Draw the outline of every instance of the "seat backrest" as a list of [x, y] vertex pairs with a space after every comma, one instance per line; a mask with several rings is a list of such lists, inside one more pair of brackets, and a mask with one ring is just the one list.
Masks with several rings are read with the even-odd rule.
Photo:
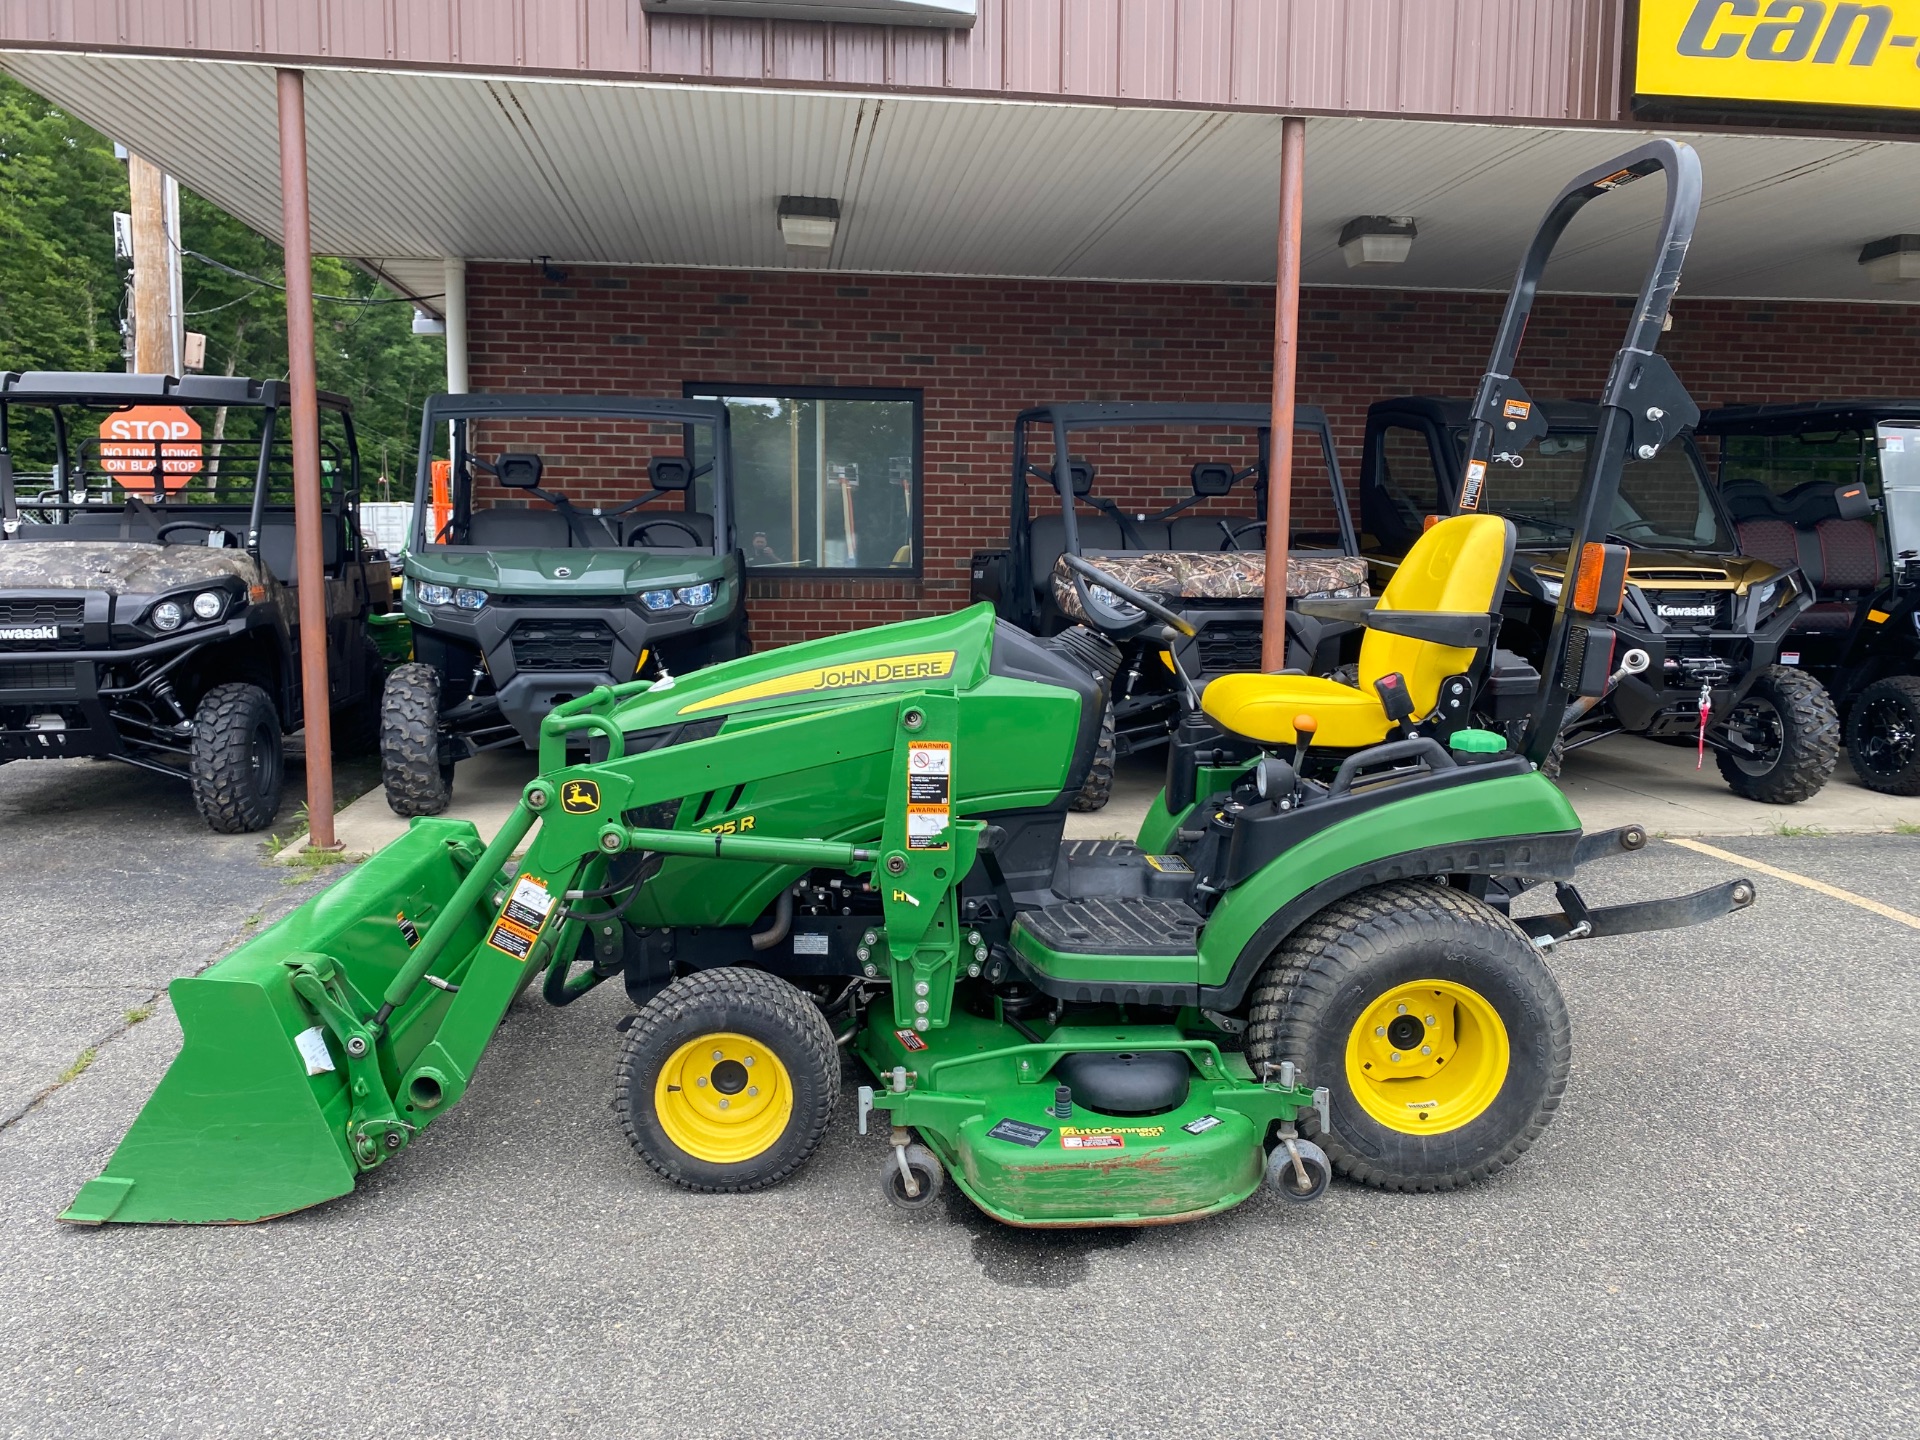
[[[675, 510], [643, 510], [628, 515], [623, 523], [626, 542], [637, 547], [676, 549], [710, 548], [713, 542], [714, 522], [711, 516], [702, 512]], [[679, 526], [688, 526], [701, 537], [698, 544]], [[636, 539], [644, 531], [644, 539]]]
[[467, 544], [484, 548], [568, 548], [572, 543], [571, 531], [564, 516], [552, 508], [496, 507], [472, 512]]
[[[1222, 529], [1222, 523], [1234, 530], [1252, 523], [1252, 516], [1179, 516], [1168, 522], [1171, 549], [1183, 551], [1219, 551], [1226, 547], [1227, 531]], [[1242, 536], [1239, 543], [1243, 550], [1256, 551], [1264, 548], [1264, 530], [1253, 530]]]
[[1886, 567], [1880, 538], [1871, 521], [1831, 519], [1818, 523], [1814, 530], [1820, 562], [1820, 576], [1814, 583], [1823, 591], [1873, 591], [1886, 582]]
[[1736, 521], [1736, 526], [1741, 552], [1783, 569], [1791, 569], [1801, 564], [1793, 526], [1778, 518], [1755, 518]]
[[[261, 561], [281, 584], [297, 584], [297, 567], [295, 541], [295, 517], [291, 514], [268, 514], [263, 516], [259, 539]], [[330, 568], [338, 564], [341, 556], [344, 530], [342, 517], [332, 513], [321, 515], [322, 561], [324, 567]]]
[[[1034, 593], [1043, 597], [1049, 593], [1052, 573], [1059, 558], [1065, 551], [1065, 530], [1063, 518], [1057, 513], [1035, 516], [1030, 525], [1030, 547]], [[1080, 542], [1085, 550], [1117, 550], [1125, 547], [1119, 526], [1110, 516], [1076, 516]]]
[[[1494, 613], [1512, 561], [1516, 536], [1512, 522], [1495, 515], [1460, 515], [1439, 522], [1427, 529], [1401, 562], [1379, 600], [1377, 609], [1482, 614]], [[1360, 689], [1372, 695], [1374, 681], [1395, 671], [1404, 678], [1417, 715], [1423, 717], [1434, 709], [1443, 680], [1468, 671], [1477, 652], [1470, 648], [1452, 647], [1369, 629], [1363, 641], [1359, 661]]]

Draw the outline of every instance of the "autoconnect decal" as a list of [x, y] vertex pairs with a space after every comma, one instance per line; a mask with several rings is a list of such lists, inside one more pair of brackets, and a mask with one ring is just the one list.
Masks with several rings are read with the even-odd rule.
[[677, 712], [681, 715], [759, 700], [946, 677], [952, 673], [956, 654], [953, 650], [884, 657], [801, 670], [740, 687], [684, 706]]
[[1920, 0], [1886, 0], [1876, 4], [1822, 3], [1818, 0], [1640, 0], [1635, 87], [1637, 94], [1812, 106], [1912, 110], [1920, 106]]

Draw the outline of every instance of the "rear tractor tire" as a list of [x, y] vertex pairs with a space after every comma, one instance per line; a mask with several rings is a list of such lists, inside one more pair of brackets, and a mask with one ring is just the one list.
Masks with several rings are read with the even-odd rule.
[[1845, 731], [1849, 760], [1864, 786], [1881, 793], [1903, 796], [1920, 795], [1920, 676], [1902, 675], [1880, 679], [1859, 692], [1850, 710]]
[[416, 662], [397, 666], [387, 678], [381, 705], [380, 745], [383, 783], [390, 809], [404, 817], [435, 815], [446, 810], [451, 800], [453, 764], [444, 758], [444, 744], [439, 722], [441, 675], [432, 666]]
[[271, 824], [279, 806], [284, 770], [280, 716], [270, 696], [257, 685], [230, 682], [210, 689], [201, 700], [195, 714], [190, 759], [191, 788], [199, 814], [213, 830], [231, 835], [261, 830]]
[[1402, 881], [1364, 890], [1327, 907], [1295, 930], [1267, 962], [1251, 995], [1246, 1055], [1255, 1068], [1291, 1061], [1310, 1083], [1328, 1087], [1330, 1114], [1303, 1123], [1339, 1173], [1366, 1185], [1400, 1191], [1448, 1190], [1495, 1175], [1525, 1152], [1550, 1122], [1566, 1089], [1571, 1057], [1569, 1018], [1558, 987], [1535, 947], [1517, 926], [1484, 903], [1430, 881]]
[[1113, 707], [1110, 701], [1104, 712], [1092, 763], [1082, 787], [1070, 802], [1070, 810], [1084, 813], [1097, 811], [1105, 807], [1111, 798], [1116, 754], [1116, 725]]
[[1837, 764], [1841, 729], [1838, 714], [1825, 687], [1811, 676], [1789, 666], [1773, 665], [1760, 676], [1728, 716], [1728, 731], [1741, 733], [1757, 750], [1750, 756], [1723, 747], [1715, 753], [1719, 771], [1735, 794], [1747, 799], [1774, 804], [1798, 803], [1814, 796], [1827, 784]]
[[789, 1177], [810, 1159], [831, 1120], [840, 1090], [840, 1055], [831, 1028], [817, 1006], [793, 985], [762, 971], [725, 966], [677, 978], [643, 1008], [628, 1031], [616, 1076], [616, 1111], [635, 1151], [656, 1174], [690, 1191], [739, 1193], [764, 1189]]

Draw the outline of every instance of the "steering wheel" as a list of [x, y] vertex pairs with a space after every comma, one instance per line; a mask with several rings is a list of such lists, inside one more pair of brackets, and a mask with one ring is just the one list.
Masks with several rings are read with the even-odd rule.
[[[1144, 628], [1142, 621], [1148, 617], [1158, 620], [1183, 636], [1192, 637], [1197, 633], [1194, 627], [1180, 615], [1142, 592], [1121, 582], [1079, 556], [1065, 553], [1062, 558], [1065, 564], [1080, 577], [1075, 583], [1088, 618], [1101, 630], [1114, 632], [1119, 638], [1130, 639]], [[1104, 589], [1142, 614], [1138, 617], [1128, 615], [1120, 608], [1097, 599], [1087, 581]]]
[[688, 536], [695, 548], [705, 547], [708, 542], [691, 525], [669, 518], [664, 517], [643, 521], [629, 535], [626, 543], [630, 547], [637, 544], [644, 544], [642, 537], [653, 527], [664, 526], [679, 530]]
[[1251, 531], [1257, 530], [1264, 533], [1267, 524], [1266, 520], [1251, 520], [1236, 526], [1229, 526], [1229, 522], [1223, 519], [1220, 523], [1226, 537], [1220, 547], [1221, 551], [1241, 552], [1240, 538]]
[[155, 533], [156, 541], [164, 545], [170, 532], [185, 529], [195, 529], [209, 534], [218, 533], [236, 546], [239, 544], [238, 537], [225, 527], [220, 525], [198, 520], [175, 520], [160, 526]]
[[1658, 522], [1654, 522], [1647, 520], [1636, 520], [1626, 522], [1613, 528], [1613, 532], [1623, 536], [1632, 531], [1645, 531], [1651, 534], [1658, 534], [1661, 528]]

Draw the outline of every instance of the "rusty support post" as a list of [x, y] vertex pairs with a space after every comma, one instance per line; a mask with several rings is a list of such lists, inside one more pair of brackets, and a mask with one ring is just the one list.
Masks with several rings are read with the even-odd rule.
[[296, 529], [296, 567], [310, 849], [330, 851], [341, 848], [335, 838], [327, 644], [327, 600], [321, 542], [321, 497], [311, 249], [303, 72], [281, 68], [277, 75], [284, 269], [286, 283], [291, 435]]
[[1286, 668], [1286, 583], [1293, 456], [1303, 201], [1305, 119], [1291, 115], [1282, 119], [1277, 277], [1275, 302], [1271, 429], [1266, 520], [1266, 578], [1263, 607], [1262, 669], [1270, 673]]

